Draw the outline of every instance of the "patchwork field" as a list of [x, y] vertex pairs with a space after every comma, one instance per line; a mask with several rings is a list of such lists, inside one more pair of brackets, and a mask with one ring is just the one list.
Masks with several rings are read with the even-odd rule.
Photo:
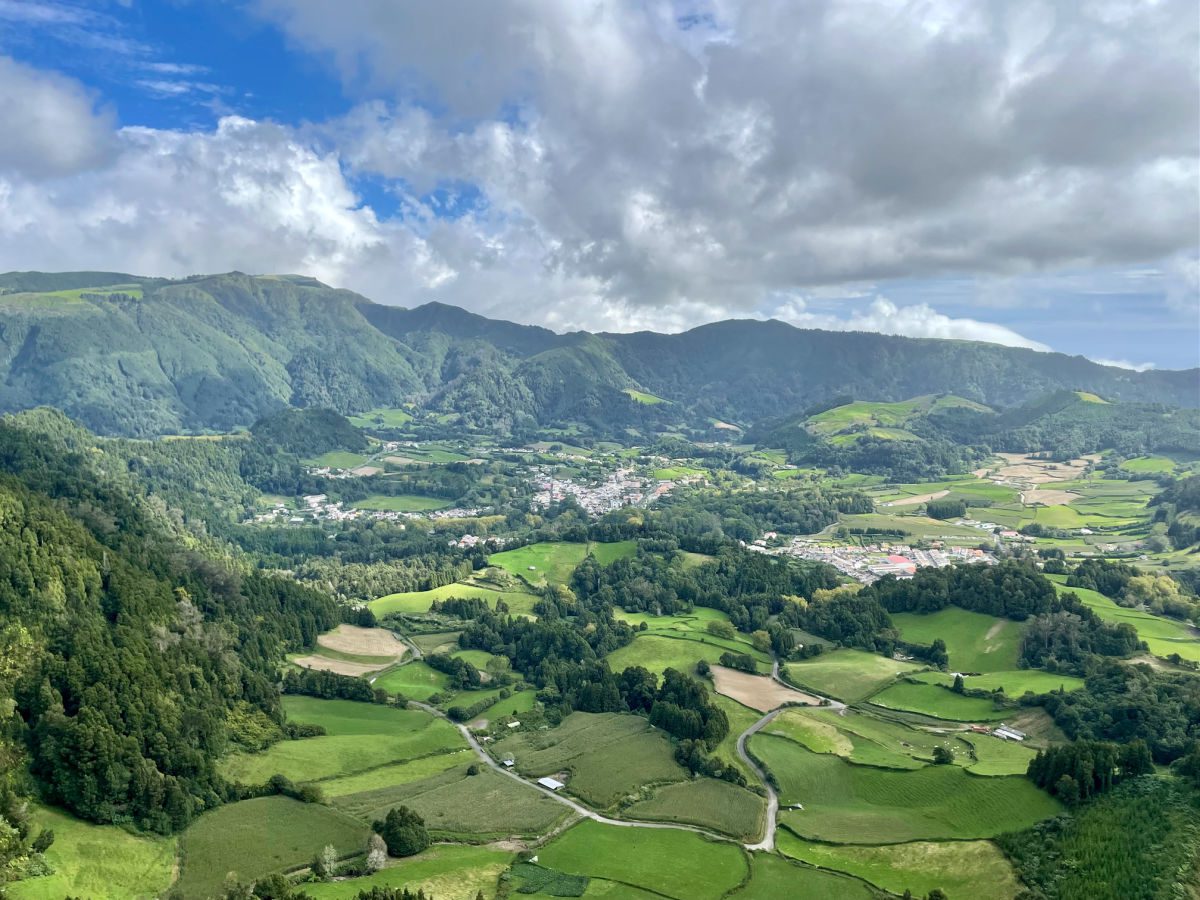
[[783, 809], [780, 821], [802, 837], [824, 841], [852, 844], [873, 844], [925, 840], [982, 838], [1024, 828], [1061, 810], [1058, 803], [1023, 777], [984, 777], [973, 775], [956, 765], [930, 766], [911, 771], [892, 771], [853, 764], [835, 756], [816, 754], [783, 737], [756, 734], [749, 744], [779, 783], [781, 805], [803, 804], [803, 809]]
[[515, 856], [513, 852], [487, 847], [439, 844], [416, 856], [396, 861], [384, 870], [369, 876], [338, 882], [305, 884], [302, 890], [316, 900], [353, 900], [360, 892], [377, 888], [408, 888], [413, 891], [424, 890], [427, 897], [435, 897], [439, 900], [474, 900], [480, 891], [486, 897], [493, 897], [501, 874], [508, 868]]
[[291, 662], [299, 667], [353, 676], [368, 675], [399, 662], [408, 651], [408, 647], [391, 632], [381, 628], [366, 628], [342, 623], [332, 631], [318, 636], [316, 650], [311, 654], [291, 657]]
[[568, 809], [534, 788], [497, 773], [481, 765], [477, 775], [467, 775], [467, 764], [460, 765], [424, 779], [336, 797], [332, 802], [338, 809], [367, 822], [383, 817], [393, 806], [404, 805], [418, 811], [435, 837], [448, 840], [482, 841], [513, 837], [530, 837], [547, 833], [569, 813]]
[[746, 853], [736, 844], [711, 842], [696, 834], [677, 830], [649, 830], [605, 825], [587, 819], [571, 828], [539, 851], [539, 864], [561, 871], [621, 882], [676, 900], [717, 900], [745, 880], [749, 870]]
[[777, 848], [785, 855], [825, 869], [831, 869], [852, 874], [894, 894], [910, 890], [916, 896], [923, 896], [938, 887], [952, 898], [972, 898], [976, 900], [1012, 900], [1021, 887], [1012, 867], [999, 849], [989, 841], [914, 842], [881, 846], [841, 846], [810, 842], [798, 837], [786, 829], [781, 829], [777, 837]]
[[901, 681], [872, 696], [870, 703], [890, 709], [910, 711], [940, 719], [963, 722], [979, 722], [1000, 721], [1010, 716], [1010, 711], [996, 709], [991, 700], [959, 694], [938, 685]]
[[901, 675], [921, 669], [925, 666], [901, 661], [852, 649], [839, 649], [805, 661], [786, 664], [782, 669], [788, 680], [796, 685], [848, 702], [857, 702], [877, 691]]
[[768, 669], [771, 661], [770, 655], [754, 648], [747, 635], [739, 632], [732, 638], [717, 636], [708, 631], [709, 624], [716, 621], [729, 622], [728, 616], [724, 613], [707, 607], [696, 607], [691, 613], [669, 616], [657, 616], [639, 612], [629, 612], [618, 609], [613, 612], [616, 618], [638, 627], [645, 625], [647, 630], [639, 632], [639, 637], [660, 636], [696, 641], [735, 653], [749, 655]]
[[949, 664], [952, 671], [963, 672], [991, 672], [1017, 669], [1022, 626], [1016, 622], [950, 606], [933, 613], [892, 613], [892, 619], [904, 640], [917, 644], [928, 645], [939, 638], [945, 642], [949, 656]]
[[288, 696], [282, 701], [291, 721], [322, 725], [328, 733], [324, 736], [278, 742], [260, 754], [234, 753], [222, 760], [222, 773], [232, 781], [249, 785], [262, 784], [275, 774], [282, 774], [296, 782], [320, 781], [358, 773], [397, 762], [459, 750], [466, 744], [452, 725], [425, 712], [340, 700], [322, 700], [308, 697]]
[[628, 715], [574, 712], [556, 728], [545, 731], [519, 732], [496, 742], [493, 754], [499, 759], [513, 757], [516, 769], [524, 776], [537, 777], [565, 773], [566, 791], [598, 809], [609, 809], [625, 797], [637, 794], [642, 786], [683, 781], [689, 774], [675, 761], [673, 747], [665, 735], [651, 728], [644, 718]]
[[708, 778], [698, 778], [692, 780], [668, 785], [656, 790], [651, 798], [637, 802], [624, 809], [623, 814], [630, 818], [697, 825], [743, 840], [756, 840], [761, 836], [766, 806], [765, 799], [749, 790], [724, 781]]
[[119, 827], [95, 825], [48, 807], [35, 807], [32, 817], [33, 832], [51, 828], [56, 840], [46, 853], [46, 860], [54, 870], [52, 874], [3, 885], [10, 900], [61, 900], [65, 897], [87, 897], [93, 900], [150, 900], [165, 893], [171, 882], [176, 852], [176, 839], [147, 835], [134, 835]]
[[235, 872], [240, 880], [250, 880], [270, 873], [307, 865], [324, 846], [332, 844], [342, 857], [365, 851], [369, 829], [365, 824], [327, 806], [300, 802], [281, 795], [247, 800], [223, 806], [201, 816], [181, 836], [183, 864], [177, 888], [184, 897], [210, 897], [220, 891], [228, 873]]
[[877, 895], [861, 881], [836, 873], [799, 865], [775, 855], [755, 854], [751, 861], [751, 876], [749, 882], [727, 896], [736, 900], [776, 900], [780, 898], [794, 898], [798, 900], [817, 900], [821, 898], [836, 898], [842, 900], [873, 900]]

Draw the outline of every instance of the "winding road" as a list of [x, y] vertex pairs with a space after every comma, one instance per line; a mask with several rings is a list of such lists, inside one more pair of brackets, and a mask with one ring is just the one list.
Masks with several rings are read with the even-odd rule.
[[[684, 824], [609, 818], [566, 796], [545, 787], [500, 764], [485, 749], [465, 724], [454, 722], [440, 709], [417, 701], [409, 701], [410, 705], [451, 722], [456, 727], [479, 758], [495, 772], [537, 790], [581, 816], [606, 825], [634, 828], [684, 830], [722, 841], [729, 841], [730, 837], [696, 826]], [[787, 707], [779, 707], [765, 714], [738, 736], [735, 749], [739, 757], [761, 782], [767, 793], [767, 806], [764, 836], [759, 842], [742, 844], [749, 851], [774, 851], [779, 803], [778, 794], [762, 769], [749, 755], [746, 749], [747, 740], [767, 725]], [[779, 666], [777, 658], [772, 667], [772, 678], [781, 684], [791, 688], [779, 675]], [[827, 701], [829, 708], [844, 710], [845, 704], [822, 697]]]

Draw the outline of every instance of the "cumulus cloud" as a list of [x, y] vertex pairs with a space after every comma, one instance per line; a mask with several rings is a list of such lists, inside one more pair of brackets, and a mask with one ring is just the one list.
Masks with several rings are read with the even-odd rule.
[[1092, 361], [1100, 365], [1108, 366], [1126, 369], [1138, 372], [1143, 372], [1156, 368], [1155, 364], [1151, 362], [1135, 363], [1125, 360], [1116, 360], [1100, 358], [1092, 358]]
[[80, 83], [56, 74], [32, 68], [7, 57], [0, 57], [0, 166], [0, 172], [14, 171], [31, 178], [68, 174], [97, 165], [109, 158], [114, 147], [112, 132], [113, 117], [110, 112], [97, 109], [95, 98]]

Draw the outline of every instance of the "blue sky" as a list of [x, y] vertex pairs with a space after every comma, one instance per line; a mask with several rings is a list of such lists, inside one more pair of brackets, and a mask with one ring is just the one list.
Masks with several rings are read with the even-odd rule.
[[975, 339], [1051, 349], [1131, 366], [1188, 367], [1200, 364], [1200, 132], [1194, 7], [1182, 1], [1119, 8], [1108, 2], [1014, 3], [986, 9], [933, 0], [903, 8], [870, 0], [719, 2], [538, 4], [520, 0], [423, 4], [373, 0], [0, 0], [0, 114], [10, 126], [0, 138], [0, 269], [106, 268], [169, 275], [228, 270], [306, 272], [387, 303], [450, 302], [490, 315], [557, 328], [677, 330], [726, 317], [777, 317], [801, 326]]

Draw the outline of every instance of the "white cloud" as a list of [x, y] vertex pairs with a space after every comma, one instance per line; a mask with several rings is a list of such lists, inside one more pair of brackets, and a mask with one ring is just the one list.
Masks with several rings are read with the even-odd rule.
[[1155, 364], [1151, 362], [1135, 363], [1124, 360], [1116, 360], [1100, 358], [1092, 358], [1092, 361], [1100, 365], [1108, 366], [1126, 369], [1138, 372], [1144, 372], [1156, 368]]
[[59, 75], [32, 68], [0, 55], [0, 165], [0, 172], [14, 171], [30, 178], [67, 174], [95, 166], [109, 159], [114, 148], [111, 113], [97, 110], [95, 98], [77, 82]]

